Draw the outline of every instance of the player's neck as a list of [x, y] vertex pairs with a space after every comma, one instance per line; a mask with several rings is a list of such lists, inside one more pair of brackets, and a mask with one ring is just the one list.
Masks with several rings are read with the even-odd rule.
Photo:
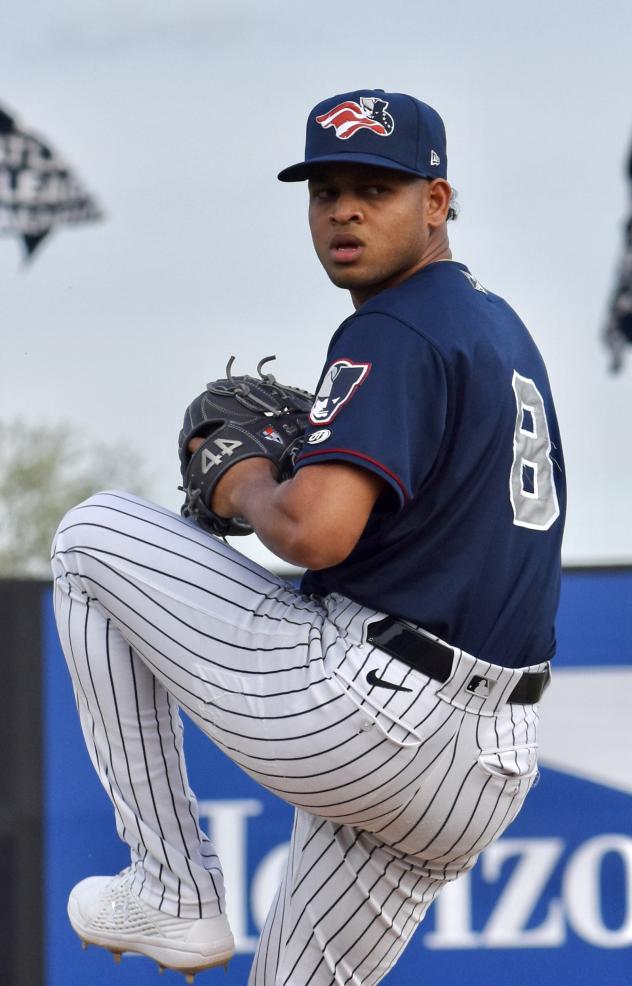
[[369, 299], [389, 288], [395, 287], [402, 283], [428, 265], [441, 261], [452, 260], [452, 255], [449, 245], [446, 240], [438, 249], [428, 251], [414, 266], [396, 274], [382, 282], [362, 288], [350, 290], [351, 299], [356, 310]]

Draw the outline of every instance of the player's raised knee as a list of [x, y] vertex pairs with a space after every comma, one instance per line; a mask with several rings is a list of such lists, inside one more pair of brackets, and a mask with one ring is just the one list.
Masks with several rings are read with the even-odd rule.
[[[117, 509], [122, 499], [129, 495], [116, 491], [102, 491], [94, 494], [70, 509], [62, 518], [54, 535], [52, 546], [52, 557], [61, 552], [63, 553], [83, 543], [87, 549], [86, 538], [87, 528], [91, 530], [93, 535], [100, 530], [116, 529]], [[91, 537], [90, 542], [95, 539]]]

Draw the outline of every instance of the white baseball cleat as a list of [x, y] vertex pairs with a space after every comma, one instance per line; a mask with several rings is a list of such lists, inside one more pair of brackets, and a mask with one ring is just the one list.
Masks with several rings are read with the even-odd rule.
[[110, 950], [117, 962], [123, 952], [135, 952], [154, 959], [159, 966], [182, 972], [191, 983], [196, 973], [220, 965], [227, 965], [235, 951], [234, 940], [224, 913], [212, 918], [188, 919], [168, 915], [152, 907], [131, 892], [131, 873], [128, 869], [113, 877], [91, 877], [80, 882], [71, 891], [68, 902], [68, 913], [71, 925], [85, 946], [90, 943]]

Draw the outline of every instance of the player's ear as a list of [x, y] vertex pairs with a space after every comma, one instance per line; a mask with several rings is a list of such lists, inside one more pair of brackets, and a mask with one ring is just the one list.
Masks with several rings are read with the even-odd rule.
[[438, 227], [446, 221], [450, 205], [452, 190], [450, 184], [444, 179], [437, 178], [430, 181], [427, 187], [427, 217], [428, 225], [434, 228]]

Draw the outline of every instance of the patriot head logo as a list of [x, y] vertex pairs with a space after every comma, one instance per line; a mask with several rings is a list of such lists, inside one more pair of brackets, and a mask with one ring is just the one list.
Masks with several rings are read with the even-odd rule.
[[324, 377], [310, 413], [310, 421], [314, 424], [326, 424], [331, 422], [344, 405], [348, 402], [369, 373], [371, 367], [371, 363], [357, 363], [344, 359], [338, 359], [330, 366]]
[[360, 97], [360, 103], [350, 100], [339, 104], [327, 112], [316, 117], [316, 122], [320, 124], [323, 129], [334, 127], [337, 139], [345, 140], [351, 138], [358, 130], [368, 129], [379, 136], [384, 137], [390, 136], [394, 129], [394, 121], [392, 115], [386, 112], [388, 101], [373, 97]]

